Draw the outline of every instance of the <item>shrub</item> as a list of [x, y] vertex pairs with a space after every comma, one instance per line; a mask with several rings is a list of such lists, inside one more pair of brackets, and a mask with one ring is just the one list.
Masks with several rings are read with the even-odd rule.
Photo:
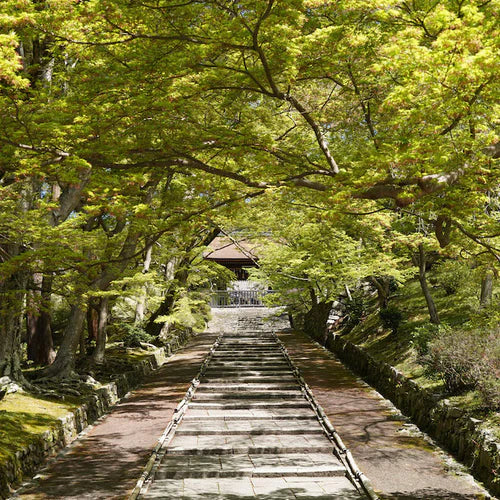
[[365, 299], [361, 292], [356, 292], [352, 294], [352, 299], [347, 301], [345, 304], [345, 315], [347, 319], [345, 323], [345, 330], [348, 332], [353, 329], [356, 325], [360, 323], [366, 311], [365, 310], [366, 308]]
[[446, 260], [437, 266], [436, 267], [436, 273], [435, 280], [445, 291], [446, 295], [452, 295], [457, 293], [462, 288], [470, 284], [472, 273], [468, 265], [462, 262], [454, 260]]
[[389, 306], [385, 308], [379, 310], [379, 316], [381, 320], [384, 327], [389, 328], [395, 333], [398, 329], [401, 322], [403, 318], [402, 313], [394, 306]]
[[140, 347], [142, 343], [152, 343], [155, 339], [155, 337], [149, 334], [141, 327], [137, 325], [133, 324], [126, 323], [122, 323], [121, 327], [123, 328], [124, 333], [121, 337], [125, 347]]
[[417, 352], [419, 356], [425, 356], [428, 352], [428, 348], [429, 344], [440, 332], [442, 333], [449, 330], [448, 325], [442, 324], [438, 325], [429, 322], [421, 326], [415, 328], [412, 333], [412, 338], [411, 342], [413, 346]]
[[488, 407], [496, 409], [500, 407], [500, 385], [497, 380], [500, 372], [500, 331], [498, 327], [488, 332], [481, 330], [453, 330], [449, 329], [440, 331], [433, 340], [428, 343], [428, 353], [421, 358], [429, 373], [443, 378], [447, 390], [452, 394], [456, 394], [468, 389], [477, 389]]

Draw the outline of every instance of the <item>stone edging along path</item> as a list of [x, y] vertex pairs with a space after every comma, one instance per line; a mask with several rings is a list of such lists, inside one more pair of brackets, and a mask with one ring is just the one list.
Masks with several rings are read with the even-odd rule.
[[392, 401], [402, 412], [411, 417], [416, 424], [452, 452], [460, 460], [468, 466], [475, 477], [486, 485], [494, 495], [500, 495], [500, 443], [491, 433], [480, 428], [481, 421], [471, 417], [463, 410], [453, 406], [446, 400], [441, 400], [434, 394], [422, 387], [390, 365], [375, 359], [361, 347], [341, 338], [338, 334], [330, 334], [328, 338], [325, 347], [336, 355], [384, 396]]
[[38, 467], [49, 457], [53, 455], [74, 441], [82, 431], [99, 418], [109, 412], [112, 407], [132, 389], [138, 386], [143, 378], [161, 367], [173, 353], [185, 343], [189, 337], [181, 333], [178, 338], [174, 338], [167, 346], [156, 349], [144, 359], [135, 364], [133, 369], [118, 375], [113, 381], [106, 384], [95, 391], [84, 404], [59, 419], [56, 427], [39, 435], [36, 440], [24, 449], [16, 452], [15, 457], [9, 461], [0, 464], [0, 498], [8, 498], [12, 487], [19, 484], [26, 477], [33, 475]]

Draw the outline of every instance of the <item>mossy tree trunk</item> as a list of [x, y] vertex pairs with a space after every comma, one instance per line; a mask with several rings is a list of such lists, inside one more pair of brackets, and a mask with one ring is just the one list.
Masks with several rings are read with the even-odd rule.
[[481, 285], [480, 306], [483, 307], [488, 306], [491, 302], [493, 293], [494, 273], [490, 270], [488, 270], [483, 277], [481, 281]]
[[425, 298], [427, 305], [429, 313], [431, 323], [440, 324], [440, 321], [437, 309], [436, 307], [426, 279], [426, 255], [425, 250], [421, 242], [418, 247], [418, 253], [412, 255], [412, 260], [415, 266], [419, 267], [419, 280], [423, 294]]
[[[136, 305], [135, 314], [135, 323], [137, 324], [143, 322], [147, 303], [147, 286], [144, 286], [143, 290], [140, 296], [137, 301]], [[148, 273], [151, 265], [152, 259], [153, 242], [148, 242], [147, 246], [145, 250], [143, 265], [143, 270], [141, 271], [145, 274]]]
[[313, 288], [310, 289], [311, 303], [311, 308], [304, 316], [304, 332], [323, 345], [326, 341], [327, 327], [327, 321], [334, 301], [319, 301], [317, 296]]
[[2, 299], [0, 305], [0, 378], [6, 376], [13, 380], [19, 381], [23, 380], [21, 369], [21, 357], [22, 357], [21, 344], [24, 290], [22, 275], [15, 275], [0, 284], [0, 295]]
[[28, 299], [28, 309], [26, 317], [27, 337], [27, 355], [28, 359], [39, 365], [49, 365], [55, 360], [55, 352], [53, 344], [50, 308], [50, 302], [52, 290], [52, 277], [47, 275], [38, 274], [33, 277], [33, 283], [37, 289], [30, 291]]
[[71, 375], [74, 371], [76, 350], [80, 340], [81, 333], [84, 323], [86, 310], [82, 303], [77, 303], [72, 306], [68, 322], [64, 332], [64, 336], [54, 361], [50, 366], [46, 367], [42, 373], [45, 377], [64, 378]]
[[391, 282], [389, 277], [378, 277], [372, 276], [368, 278], [373, 285], [374, 285], [377, 291], [378, 302], [379, 308], [386, 308], [388, 304], [388, 301], [390, 293], [390, 288]]
[[99, 302], [98, 317], [98, 323], [97, 334], [96, 347], [92, 354], [92, 361], [96, 364], [102, 364], [105, 358], [106, 336], [106, 332], [108, 323], [109, 315], [109, 297], [101, 297]]

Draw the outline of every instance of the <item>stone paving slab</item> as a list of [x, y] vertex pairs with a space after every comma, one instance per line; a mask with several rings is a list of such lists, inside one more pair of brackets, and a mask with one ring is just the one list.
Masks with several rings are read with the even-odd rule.
[[315, 416], [311, 414], [308, 407], [290, 409], [284, 408], [276, 410], [272, 408], [258, 409], [200, 409], [192, 407], [189, 413], [185, 415], [183, 422], [191, 420], [210, 419], [238, 420], [242, 419], [246, 420], [250, 419], [254, 420], [285, 419], [301, 419], [317, 421]]
[[196, 409], [222, 409], [226, 410], [235, 409], [265, 409], [269, 408], [284, 409], [291, 408], [295, 409], [304, 408], [308, 408], [311, 406], [306, 402], [299, 400], [292, 402], [285, 400], [275, 400], [277, 401], [269, 400], [265, 401], [259, 400], [247, 401], [249, 402], [244, 401], [240, 402], [227, 401], [223, 402], [214, 402], [210, 401], [202, 402], [193, 401], [189, 406]]
[[306, 477], [308, 482], [311, 477], [322, 477], [345, 476], [345, 469], [339, 463], [332, 454], [311, 453], [306, 455], [302, 454], [272, 455], [251, 455], [169, 456], [165, 456], [160, 467], [155, 474], [155, 481], [161, 479], [183, 479], [189, 477], [272, 477]]
[[213, 422], [185, 420], [182, 425], [176, 432], [176, 435], [184, 435], [194, 433], [211, 434], [242, 433], [242, 432], [271, 434], [280, 433], [303, 433], [307, 434], [316, 433], [322, 434], [323, 430], [317, 421], [305, 424], [303, 420], [295, 419], [284, 422], [280, 420], [225, 420], [221, 419]]
[[217, 392], [198, 390], [195, 394], [193, 398], [194, 401], [203, 401], [230, 400], [232, 401], [242, 399], [253, 399], [257, 400], [278, 399], [288, 400], [295, 399], [303, 399], [303, 394], [300, 390], [297, 389], [293, 390], [284, 390], [260, 391], [256, 390], [246, 391], [242, 390], [238, 391], [228, 390], [224, 392]]
[[198, 388], [197, 393], [198, 394], [205, 392], [220, 392], [223, 390], [231, 392], [238, 391], [249, 391], [256, 390], [260, 391], [267, 390], [265, 391], [282, 390], [297, 390], [300, 386], [292, 379], [290, 383], [284, 383], [278, 379], [274, 379], [278, 382], [273, 383], [265, 382], [244, 382], [236, 383], [230, 382], [223, 383], [223, 379], [218, 383], [209, 382], [204, 379], [204, 383]]
[[[201, 479], [193, 478], [178, 480], [166, 480], [158, 481], [158, 489], [147, 494], [145, 498], [161, 498], [166, 499], [179, 498], [193, 500], [211, 499], [226, 500], [243, 500], [247, 499], [276, 500], [314, 499], [319, 500], [343, 500], [360, 499], [359, 494], [352, 491], [352, 486], [346, 478], [334, 477], [336, 478], [312, 478], [308, 481], [298, 477], [293, 480], [281, 478], [205, 478]], [[331, 493], [332, 489], [338, 490], [336, 494]]]
[[[243, 374], [239, 374], [236, 376], [234, 375], [230, 377], [231, 383], [238, 383], [239, 388], [245, 384], [259, 383], [261, 384], [268, 383], [274, 383], [291, 382], [295, 383], [295, 377], [292, 375], [279, 375], [281, 376], [264, 375], [260, 376]], [[202, 379], [205, 383], [210, 384], [218, 384], [223, 383], [227, 381], [227, 377], [217, 377], [214, 375], [209, 376], [204, 376]]]

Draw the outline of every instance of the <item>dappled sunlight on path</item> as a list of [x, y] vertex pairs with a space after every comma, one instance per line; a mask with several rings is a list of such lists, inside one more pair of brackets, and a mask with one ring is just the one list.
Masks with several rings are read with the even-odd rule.
[[[371, 480], [376, 490], [382, 493], [382, 498], [389, 500], [418, 500], [422, 499], [465, 500], [484, 498], [484, 491], [473, 483], [469, 475], [461, 473], [461, 468], [441, 451], [433, 446], [401, 415], [373, 389], [353, 375], [334, 355], [313, 342], [305, 335], [300, 333], [283, 332], [278, 335], [286, 346], [292, 358], [300, 369], [306, 381], [345, 443], [351, 451], [359, 467]], [[456, 466], [456, 470], [450, 471], [450, 467]]]
[[18, 497], [25, 500], [54, 499], [61, 498], [70, 499], [125, 498], [134, 487], [151, 452], [163, 430], [170, 420], [174, 409], [183, 396], [213, 341], [213, 334], [199, 335], [188, 347], [175, 354], [137, 390], [115, 407], [111, 413], [100, 420], [83, 436], [79, 439], [39, 474], [40, 479], [25, 489]]

